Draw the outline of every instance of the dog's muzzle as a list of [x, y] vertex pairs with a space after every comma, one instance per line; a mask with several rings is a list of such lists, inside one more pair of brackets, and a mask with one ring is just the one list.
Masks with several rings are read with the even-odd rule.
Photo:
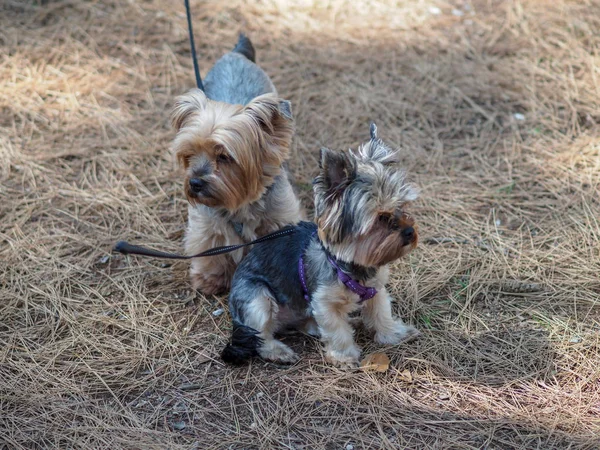
[[204, 180], [200, 178], [191, 178], [189, 181], [190, 189], [193, 193], [198, 194], [206, 194], [207, 192], [208, 183]]
[[404, 245], [408, 245], [412, 243], [414, 241], [415, 237], [415, 231], [413, 227], [408, 227], [403, 230], [402, 230], [401, 234], [403, 239], [403, 243]]

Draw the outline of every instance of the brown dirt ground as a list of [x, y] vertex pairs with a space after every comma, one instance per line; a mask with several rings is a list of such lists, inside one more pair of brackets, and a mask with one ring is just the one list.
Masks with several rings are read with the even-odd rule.
[[[308, 210], [319, 146], [347, 149], [368, 137], [367, 121], [376, 120], [382, 136], [402, 147], [404, 163], [424, 192], [412, 211], [421, 226], [422, 246], [393, 269], [390, 289], [397, 301], [395, 311], [424, 332], [416, 343], [385, 349], [393, 365], [386, 374], [340, 371], [323, 362], [318, 342], [299, 336], [286, 338], [302, 355], [301, 362], [289, 369], [258, 361], [245, 368], [227, 368], [217, 358], [230, 330], [227, 314], [215, 318], [211, 312], [226, 305], [226, 298], [205, 298], [189, 290], [185, 264], [114, 256], [109, 249], [121, 238], [179, 252], [187, 212], [179, 174], [167, 150], [172, 136], [167, 117], [175, 96], [194, 86], [182, 1], [27, 1], [3, 0], [0, 11], [0, 448], [253, 448], [328, 449], [395, 448], [600, 448], [600, 202], [600, 5], [599, 1], [445, 0], [191, 1], [203, 73], [245, 30], [255, 42], [259, 61], [294, 107], [298, 125], [291, 167]], [[368, 353], [378, 349], [362, 331], [357, 337]]]

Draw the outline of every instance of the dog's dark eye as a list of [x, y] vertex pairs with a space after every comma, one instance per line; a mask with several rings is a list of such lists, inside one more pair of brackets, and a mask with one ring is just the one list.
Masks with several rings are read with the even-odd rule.
[[378, 218], [381, 223], [387, 224], [391, 222], [391, 215], [388, 213], [383, 213], [379, 214]]
[[220, 163], [228, 163], [232, 161], [232, 158], [228, 155], [224, 153], [220, 153], [217, 157], [217, 162]]
[[384, 225], [393, 230], [395, 230], [399, 228], [399, 224], [398, 223], [391, 214], [387, 213], [380, 213], [378, 217], [380, 223]]

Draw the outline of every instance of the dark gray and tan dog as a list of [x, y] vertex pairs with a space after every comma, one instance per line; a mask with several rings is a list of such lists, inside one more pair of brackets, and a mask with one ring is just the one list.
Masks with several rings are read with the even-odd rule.
[[[177, 132], [172, 149], [185, 172], [184, 187], [189, 206], [188, 213], [188, 224], [184, 241], [186, 254], [193, 255], [213, 247], [248, 242], [288, 224], [295, 224], [301, 219], [299, 203], [292, 189], [283, 165], [289, 156], [293, 130], [293, 122], [290, 103], [280, 98], [268, 75], [255, 62], [255, 51], [249, 39], [241, 34], [236, 47], [217, 61], [204, 79], [205, 91], [194, 89], [178, 98], [171, 117]], [[208, 295], [227, 290], [236, 267], [243, 256], [243, 249], [227, 255], [192, 260], [190, 274], [193, 287]]]
[[294, 327], [319, 336], [324, 344], [327, 359], [336, 365], [353, 367], [358, 365], [361, 351], [353, 339], [353, 329], [349, 321], [349, 313], [361, 309], [364, 324], [375, 333], [375, 342], [394, 345], [419, 335], [417, 330], [392, 316], [391, 299], [385, 287], [388, 277], [388, 264], [408, 254], [417, 245], [418, 237], [415, 222], [407, 212], [408, 204], [417, 198], [417, 189], [406, 180], [405, 172], [398, 166], [398, 153], [377, 138], [377, 128], [371, 125], [371, 140], [359, 147], [358, 151], [348, 153], [323, 149], [320, 160], [320, 171], [314, 182], [315, 204], [315, 223], [300, 222], [293, 234], [255, 246], [239, 266], [233, 278], [229, 301], [233, 330], [231, 341], [222, 353], [224, 361], [237, 364], [257, 355], [268, 360], [289, 363], [297, 360], [296, 354], [284, 343], [274, 338], [274, 333], [289, 327]]

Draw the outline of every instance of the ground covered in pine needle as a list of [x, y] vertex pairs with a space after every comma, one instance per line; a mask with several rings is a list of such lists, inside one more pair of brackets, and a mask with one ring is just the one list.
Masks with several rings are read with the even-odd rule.
[[179, 253], [187, 211], [181, 177], [168, 150], [173, 134], [167, 118], [175, 97], [194, 86], [183, 1], [5, 1], [0, 6], [0, 448], [256, 449], [473, 448], [600, 448], [600, 3], [596, 0], [467, 0], [191, 1], [202, 73], [246, 31], [256, 45], [258, 61], [272, 77], [281, 95], [292, 101], [297, 129], [290, 166], [305, 208], [312, 210], [311, 184], [320, 146], [347, 150], [368, 138], [368, 121], [376, 121], [381, 137], [402, 148], [402, 161], [423, 193], [412, 212], [420, 226], [421, 244], [408, 258], [393, 266], [390, 290], [396, 301], [393, 310], [424, 333], [417, 342], [381, 349], [361, 330], [356, 337], [366, 353], [384, 350], [392, 361], [387, 373], [368, 373], [336, 369], [324, 362], [318, 341], [299, 335], [285, 338], [303, 357], [294, 367], [282, 367], [258, 360], [243, 368], [228, 368], [217, 357], [230, 332], [225, 296], [205, 298], [189, 289], [186, 264], [112, 255], [111, 247], [119, 238]]

